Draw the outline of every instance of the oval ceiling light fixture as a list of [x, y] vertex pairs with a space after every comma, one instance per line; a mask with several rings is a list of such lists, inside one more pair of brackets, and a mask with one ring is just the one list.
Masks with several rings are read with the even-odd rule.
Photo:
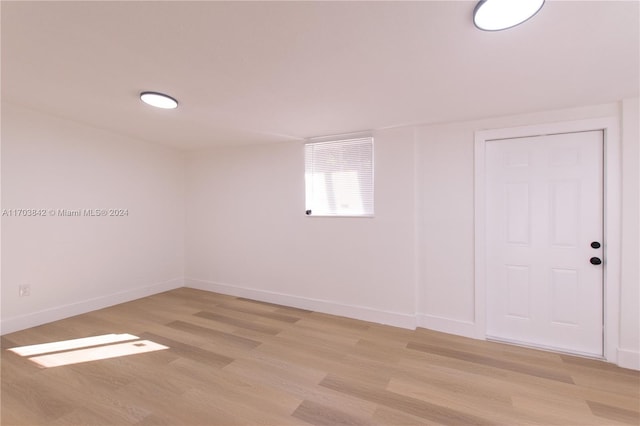
[[147, 104], [158, 108], [169, 109], [175, 109], [178, 105], [178, 101], [172, 97], [162, 93], [156, 92], [145, 91], [140, 93], [140, 98], [143, 102]]
[[482, 30], [489, 31], [498, 31], [514, 27], [526, 21], [535, 15], [541, 9], [544, 4], [545, 0], [480, 0], [474, 9], [473, 20], [476, 27]]

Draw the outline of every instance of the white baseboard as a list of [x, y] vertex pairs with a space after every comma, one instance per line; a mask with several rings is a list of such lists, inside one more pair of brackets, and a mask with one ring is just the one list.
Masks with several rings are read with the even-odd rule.
[[416, 314], [417, 326], [428, 329], [445, 333], [457, 335], [477, 339], [485, 339], [484, 334], [479, 334], [475, 323], [471, 321], [467, 321], [459, 320], [426, 314]]
[[81, 314], [137, 299], [177, 288], [183, 287], [183, 279], [179, 278], [142, 287], [139, 287], [105, 296], [90, 299], [48, 309], [20, 316], [5, 319], [0, 322], [0, 334], [2, 335]]
[[640, 370], [640, 352], [618, 348], [617, 352], [617, 362], [618, 366], [625, 368], [636, 370]]
[[303, 309], [377, 323], [390, 325], [407, 329], [415, 329], [416, 323], [414, 315], [378, 310], [361, 306], [344, 304], [336, 302], [291, 295], [257, 289], [242, 287], [203, 280], [186, 278], [185, 287], [203, 290], [239, 297]]

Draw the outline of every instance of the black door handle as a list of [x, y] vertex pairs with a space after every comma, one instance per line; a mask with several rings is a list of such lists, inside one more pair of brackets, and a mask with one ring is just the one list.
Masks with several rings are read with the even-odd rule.
[[590, 259], [590, 263], [594, 265], [599, 265], [603, 262], [602, 261], [600, 258], [596, 257], [593, 257], [591, 258]]
[[601, 244], [599, 242], [595, 241], [591, 243], [591, 247], [594, 249], [597, 249], [601, 247]]

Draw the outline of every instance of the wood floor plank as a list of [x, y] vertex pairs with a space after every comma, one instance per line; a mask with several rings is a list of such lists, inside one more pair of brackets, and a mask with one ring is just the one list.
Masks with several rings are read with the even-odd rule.
[[374, 424], [382, 425], [405, 426], [442, 426], [443, 424], [428, 420], [420, 417], [414, 416], [404, 412], [396, 410], [383, 406], [379, 406], [372, 417]]
[[275, 312], [281, 312], [291, 314], [295, 313], [305, 315], [303, 314], [308, 314], [312, 313], [312, 311], [276, 304], [267, 302], [254, 300], [246, 298], [239, 297], [235, 299], [237, 300], [246, 303], [254, 305], [273, 308]]
[[603, 371], [630, 376], [640, 381], [640, 371], [636, 370], [621, 368], [616, 365], [603, 362], [599, 360], [573, 356], [562, 354], [558, 354], [563, 363], [569, 365], [579, 366], [592, 371]]
[[416, 380], [406, 379], [402, 380], [393, 378], [386, 388], [391, 392], [411, 398], [423, 401], [458, 412], [467, 413], [472, 412], [475, 416], [486, 419], [492, 423], [504, 425], [533, 423], [531, 416], [523, 416], [514, 409], [511, 399], [496, 398], [495, 393], [490, 398], [465, 391], [456, 391], [450, 388], [441, 388], [437, 384]]
[[408, 342], [407, 348], [441, 355], [452, 358], [456, 358], [461, 360], [506, 370], [547, 379], [559, 381], [566, 383], [574, 383], [571, 375], [556, 372], [551, 370], [530, 365], [497, 359], [471, 352], [464, 352], [455, 350], [440, 346], [423, 344], [424, 343]]
[[538, 393], [521, 394], [512, 396], [514, 416], [519, 416], [531, 423], [540, 424], [558, 425], [562, 426], [570, 424], [574, 424], [584, 426], [598, 426], [602, 425], [602, 420], [592, 415], [586, 403], [574, 399], [558, 398]]
[[352, 397], [318, 385], [320, 381], [326, 377], [327, 373], [315, 368], [311, 368], [285, 361], [279, 356], [269, 356], [257, 351], [253, 353], [256, 358], [237, 360], [223, 369], [253, 381], [295, 395], [303, 400], [308, 400], [326, 406], [340, 407], [343, 412], [358, 418], [370, 417], [375, 411], [375, 404]]
[[425, 391], [434, 394], [434, 398], [456, 402], [460, 401], [464, 404], [480, 407], [492, 407], [496, 409], [510, 407], [512, 406], [512, 399], [509, 393], [495, 388], [489, 388], [465, 377], [451, 372], [445, 372], [434, 369], [430, 375], [420, 375], [398, 374], [391, 379], [386, 389], [393, 391], [398, 391], [404, 389], [412, 388], [418, 391]]
[[636, 425], [640, 424], [640, 414], [636, 411], [624, 409], [592, 401], [586, 400], [593, 414], [604, 419], [613, 420], [632, 425]]
[[378, 341], [374, 341], [367, 339], [361, 339], [349, 348], [349, 355], [361, 359], [365, 359], [384, 363], [387, 365], [394, 365], [402, 359], [404, 352], [400, 347], [386, 345]]
[[322, 313], [314, 312], [305, 318], [311, 320], [319, 321], [325, 326], [331, 325], [337, 328], [344, 329], [357, 330], [364, 331], [369, 329], [373, 324], [367, 322], [344, 317], [339, 317]]
[[302, 316], [281, 313], [273, 311], [273, 307], [252, 304], [245, 301], [243, 303], [225, 302], [218, 305], [218, 307], [245, 313], [277, 321], [290, 323], [294, 323], [300, 320]]
[[339, 344], [347, 346], [355, 346], [361, 338], [358, 336], [347, 336], [333, 332], [332, 330], [322, 330], [308, 326], [302, 323], [297, 323], [294, 327], [288, 328], [279, 333], [279, 337], [287, 337], [300, 340], [301, 341], [306, 341], [311, 340], [315, 342], [328, 342], [331, 344]]
[[175, 377], [188, 387], [182, 396], [183, 399], [189, 400], [189, 395], [203, 398], [202, 394], [207, 394], [209, 399], [217, 401], [217, 405], [222, 406], [222, 412], [228, 412], [230, 407], [237, 407], [231, 411], [245, 412], [251, 410], [256, 410], [271, 414], [273, 418], [288, 417], [303, 400], [298, 397], [277, 389], [270, 388], [224, 369], [209, 369], [203, 370], [201, 365], [191, 360], [182, 359], [172, 363], [166, 374]]
[[621, 374], [616, 371], [608, 371], [598, 370], [586, 371], [581, 368], [576, 369], [573, 365], [566, 367], [567, 373], [571, 375], [575, 383], [583, 387], [607, 391], [610, 393], [618, 393], [622, 395], [633, 396], [640, 399], [640, 380], [636, 377], [626, 374]]
[[46, 413], [32, 408], [30, 401], [24, 401], [20, 393], [8, 388], [4, 382], [0, 388], [2, 396], [0, 401], [3, 407], [0, 411], [0, 424], [4, 426], [29, 426], [49, 424], [46, 417]]
[[110, 418], [83, 407], [79, 407], [50, 423], [53, 426], [67, 426], [90, 425], [117, 425], [115, 418]]
[[[27, 379], [43, 371], [34, 363], [25, 358], [11, 352], [7, 349], [3, 348], [3, 355], [0, 364], [0, 377], [3, 383], [10, 383]], [[12, 344], [10, 348], [16, 347]]]
[[60, 395], [52, 394], [49, 386], [45, 382], [31, 378], [17, 382], [2, 383], [1, 391], [4, 399], [4, 395], [9, 395], [16, 401], [20, 401], [16, 408], [20, 408], [22, 413], [29, 411], [35, 413], [37, 417], [48, 421], [57, 419], [60, 417], [73, 411], [75, 407], [64, 396]]
[[328, 406], [311, 401], [304, 400], [293, 413], [292, 416], [317, 426], [351, 425], [356, 426], [369, 425], [374, 424], [372, 420], [353, 416], [337, 409], [333, 407]]
[[[275, 305], [273, 306], [277, 306], [277, 310], [276, 308], [274, 312], [279, 313], [288, 314], [286, 315], [302, 316], [304, 317], [305, 315], [313, 313], [313, 311], [308, 310], [299, 308], [291, 307], [287, 307], [280, 305]], [[261, 303], [263, 302], [260, 302], [252, 301], [248, 299], [244, 299], [251, 301], [249, 302]]]
[[150, 340], [161, 345], [168, 346], [170, 351], [181, 357], [187, 358], [211, 366], [218, 367], [222, 367], [232, 362], [232, 359], [214, 352], [204, 350], [196, 346], [190, 345], [152, 333], [143, 333], [139, 336], [143, 339]]
[[260, 345], [261, 342], [245, 338], [228, 333], [221, 332], [211, 328], [201, 326], [183, 321], [177, 320], [166, 324], [165, 326], [180, 330], [208, 339], [217, 340], [223, 340], [227, 343], [233, 344], [248, 349], [252, 349]]
[[[252, 425], [465, 425], [469, 424], [607, 426], [638, 424], [640, 420], [640, 373], [598, 361], [487, 341], [474, 340], [423, 329], [409, 330], [193, 289], [181, 288], [3, 336], [0, 342], [0, 369], [1, 375], [0, 421], [1, 425], [119, 425], [215, 426]], [[75, 364], [44, 368], [8, 348], [96, 336], [123, 333], [134, 335], [131, 344], [148, 340], [168, 347], [156, 351], [97, 360], [77, 359]], [[95, 347], [108, 352], [112, 345], [106, 341]], [[62, 351], [65, 356], [76, 353], [71, 347]]]
[[474, 364], [456, 359], [437, 355], [415, 352], [401, 361], [401, 370], [417, 376], [425, 375], [430, 376], [433, 369], [450, 370], [456, 375], [463, 377], [487, 389], [500, 389], [512, 396], [538, 397], [540, 395], [546, 395], [552, 399], [561, 401], [565, 398], [573, 399], [574, 401], [583, 402], [588, 399], [610, 404], [624, 408], [639, 408], [639, 398], [632, 396], [627, 396], [595, 389], [542, 379], [532, 376], [528, 376], [478, 364]]
[[385, 390], [366, 387], [354, 382], [350, 382], [335, 376], [329, 376], [322, 381], [319, 385], [381, 405], [396, 409], [409, 414], [429, 420], [446, 424], [461, 424], [484, 425], [492, 424], [492, 421], [470, 414], [455, 410], [428, 402], [405, 396]]
[[202, 311], [195, 314], [195, 316], [218, 322], [220, 322], [236, 326], [242, 328], [266, 334], [275, 335], [282, 331], [282, 329], [261, 324], [246, 320], [239, 319], [207, 311]]
[[343, 357], [341, 354], [335, 353], [328, 357], [316, 353], [308, 348], [305, 348], [303, 344], [293, 345], [284, 339], [282, 342], [272, 342], [264, 343], [259, 347], [254, 350], [272, 357], [276, 357], [294, 364], [309, 368], [317, 368], [326, 371], [330, 370]]

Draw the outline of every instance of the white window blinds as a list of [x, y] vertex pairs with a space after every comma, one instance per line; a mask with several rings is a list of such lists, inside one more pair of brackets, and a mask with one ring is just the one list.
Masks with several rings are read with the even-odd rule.
[[355, 139], [319, 142], [313, 142], [305, 144], [305, 174], [306, 196], [306, 211], [308, 215], [319, 216], [374, 216], [373, 137]]

